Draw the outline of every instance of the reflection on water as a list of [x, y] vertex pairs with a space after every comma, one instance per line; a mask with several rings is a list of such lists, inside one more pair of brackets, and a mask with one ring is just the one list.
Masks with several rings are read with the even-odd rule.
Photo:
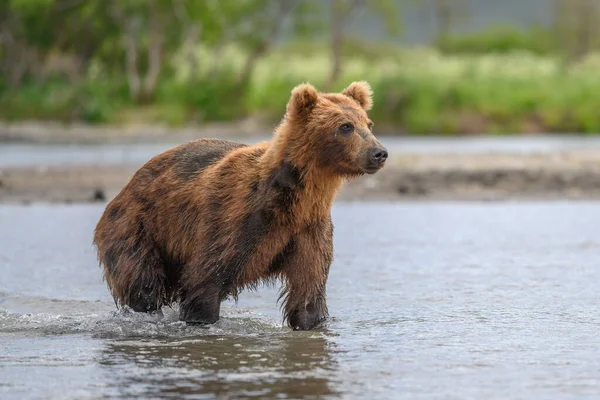
[[188, 397], [201, 394], [221, 397], [238, 398], [242, 396], [259, 396], [293, 398], [321, 397], [336, 394], [327, 380], [336, 364], [329, 355], [330, 345], [322, 335], [302, 333], [262, 337], [232, 337], [214, 336], [188, 341], [123, 340], [108, 343], [99, 362], [103, 367], [104, 379], [114, 382], [114, 386], [119, 388], [119, 395], [127, 397], [132, 395], [168, 397]]

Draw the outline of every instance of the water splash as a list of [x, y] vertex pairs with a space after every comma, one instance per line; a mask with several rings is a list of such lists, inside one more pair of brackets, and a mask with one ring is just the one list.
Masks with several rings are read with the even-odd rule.
[[188, 337], [214, 335], [242, 336], [257, 336], [266, 332], [275, 333], [284, 330], [281, 323], [247, 310], [233, 309], [223, 309], [221, 321], [209, 326], [189, 326], [184, 322], [178, 320], [178, 308], [174, 307], [150, 314], [137, 313], [125, 308], [116, 311], [79, 314], [71, 315], [48, 313], [18, 313], [7, 311], [0, 311], [0, 332], [7, 333], [17, 333], [55, 335], [60, 335], [82, 333], [88, 333], [96, 337]]

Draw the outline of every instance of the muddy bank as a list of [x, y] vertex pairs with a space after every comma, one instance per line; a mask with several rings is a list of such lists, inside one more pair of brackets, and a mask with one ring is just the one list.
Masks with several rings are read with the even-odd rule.
[[[370, 183], [383, 195], [398, 198], [464, 199], [483, 200], [525, 199], [579, 199], [600, 198], [600, 150], [582, 151], [571, 151], [531, 154], [434, 154], [406, 155], [396, 158], [392, 167], [376, 178], [379, 181]], [[349, 195], [363, 198], [367, 193], [364, 186], [373, 178], [368, 177], [366, 182], [358, 182], [348, 187]]]
[[[398, 200], [407, 199], [499, 200], [516, 199], [600, 199], [600, 151], [578, 151], [549, 154], [527, 155], [516, 154], [436, 155], [404, 155], [391, 160], [389, 165], [376, 175], [362, 177], [348, 182], [343, 188], [338, 198], [343, 200], [374, 199]], [[128, 165], [107, 166], [97, 165], [78, 166], [6, 168], [0, 170], [0, 202], [85, 202], [110, 200], [126, 184], [138, 166]]]

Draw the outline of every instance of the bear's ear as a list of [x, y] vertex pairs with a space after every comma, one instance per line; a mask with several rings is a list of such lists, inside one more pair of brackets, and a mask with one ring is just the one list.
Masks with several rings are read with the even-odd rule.
[[372, 98], [373, 94], [372, 90], [369, 84], [365, 81], [358, 81], [350, 84], [347, 88], [342, 91], [342, 94], [347, 96], [357, 101], [362, 108], [366, 110], [371, 110], [373, 103]]
[[302, 114], [307, 112], [311, 110], [316, 104], [318, 100], [318, 93], [316, 89], [311, 84], [306, 83], [296, 86], [292, 91], [290, 100], [287, 106], [287, 111], [292, 114]]

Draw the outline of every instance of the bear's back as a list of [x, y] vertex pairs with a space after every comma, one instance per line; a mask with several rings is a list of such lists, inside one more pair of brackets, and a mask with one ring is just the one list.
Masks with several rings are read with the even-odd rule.
[[163, 213], [168, 214], [172, 213], [171, 207], [176, 206], [181, 194], [185, 196], [186, 188], [194, 186], [194, 181], [204, 170], [220, 161], [230, 152], [240, 148], [247, 147], [247, 145], [230, 141], [214, 139], [198, 139], [172, 148], [152, 158], [137, 171], [128, 183], [115, 197], [108, 205], [99, 222], [95, 238], [100, 240], [102, 235], [108, 231], [116, 232], [128, 230], [132, 221], [145, 220], [146, 224], [157, 222], [156, 218]]
[[173, 166], [173, 174], [176, 179], [181, 182], [188, 182], [192, 180], [205, 169], [223, 158], [233, 150], [249, 146], [244, 144], [226, 140], [212, 139], [199, 139], [179, 146], [175, 148], [172, 154]]

